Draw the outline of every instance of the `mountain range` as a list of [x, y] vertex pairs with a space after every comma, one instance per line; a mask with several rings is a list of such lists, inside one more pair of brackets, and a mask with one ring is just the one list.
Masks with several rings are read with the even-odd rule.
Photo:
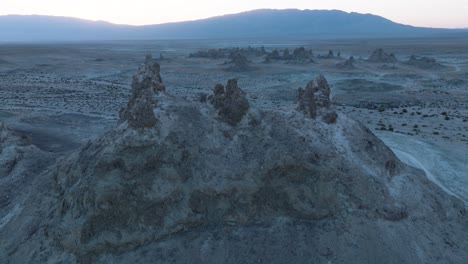
[[141, 26], [119, 25], [101, 21], [94, 21], [65, 17], [30, 15], [12, 15], [0, 16], [0, 41], [73, 41], [96, 40], [129, 40], [184, 39], [216, 39], [251, 38], [266, 38], [270, 39], [293, 38], [307, 39], [320, 38], [362, 38], [409, 37], [420, 37], [461, 32], [466, 32], [466, 30], [458, 30], [416, 27], [400, 24], [379, 16], [370, 14], [350, 13], [337, 10], [302, 10], [292, 9], [282, 10], [262, 9], [235, 14], [220, 16], [199, 20]]

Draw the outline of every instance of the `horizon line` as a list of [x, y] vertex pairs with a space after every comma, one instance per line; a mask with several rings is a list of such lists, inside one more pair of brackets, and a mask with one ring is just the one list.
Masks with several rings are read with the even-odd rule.
[[267, 8], [262, 8], [260, 9], [255, 9], [234, 13], [229, 13], [225, 14], [193, 19], [175, 21], [171, 21], [159, 23], [149, 24], [132, 24], [118, 23], [110, 21], [97, 19], [98, 20], [72, 16], [58, 15], [30, 14], [6, 14], [0, 15], [0, 17], [13, 16], [34, 16], [45, 17], [66, 18], [86, 21], [90, 22], [103, 23], [119, 26], [138, 27], [153, 26], [169, 24], [188, 22], [192, 22], [197, 21], [228, 16], [264, 10], [277, 11], [293, 10], [300, 11], [337, 11], [349, 14], [356, 13], [356, 14], [377, 16], [399, 24], [415, 27], [419, 27], [437, 29], [445, 29], [464, 30], [468, 29], [468, 27], [441, 27], [421, 26], [417, 26], [409, 24], [406, 24], [392, 20], [383, 16], [371, 13], [350, 12], [337, 9], [310, 9], [288, 8], [281, 9]]

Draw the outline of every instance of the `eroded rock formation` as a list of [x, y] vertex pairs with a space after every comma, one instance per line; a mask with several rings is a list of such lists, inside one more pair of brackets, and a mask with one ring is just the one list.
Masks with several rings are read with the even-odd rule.
[[149, 55], [147, 55], [145, 62], [138, 70], [136, 74], [133, 77], [131, 95], [127, 107], [122, 109], [119, 114], [120, 116], [121, 122], [128, 122], [129, 127], [134, 128], [149, 128], [154, 126], [158, 122], [153, 111], [155, 103], [154, 98], [155, 93], [164, 92], [165, 88], [162, 83], [162, 79], [160, 75], [160, 65]]
[[331, 91], [327, 80], [323, 75], [319, 75], [314, 82], [314, 79], [308, 83], [305, 90], [301, 88], [298, 89], [298, 94], [297, 98], [298, 104], [298, 110], [304, 112], [308, 117], [314, 118], [321, 115], [323, 120], [327, 123], [334, 123], [337, 118], [337, 113], [331, 107], [330, 95]]
[[[343, 115], [333, 117], [324, 112], [326, 118], [334, 119], [335, 125], [312, 121], [296, 111], [249, 109], [245, 97], [235, 81], [230, 79], [227, 86], [217, 85], [211, 100], [218, 113], [209, 105], [173, 97], [163, 97], [164, 107], [158, 108], [158, 126], [140, 130], [121, 125], [60, 160], [56, 165], [36, 176], [31, 184], [22, 185], [15, 205], [0, 208], [0, 259], [8, 263], [252, 263], [372, 263], [377, 260], [381, 263], [440, 263], [441, 256], [446, 263], [464, 263], [468, 256], [466, 234], [468, 218], [463, 202], [447, 194], [424, 176], [423, 172], [400, 162], [390, 149], [363, 126]], [[319, 114], [329, 103], [330, 90], [325, 78], [319, 77], [302, 92], [304, 109], [310, 113], [310, 103], [314, 102]], [[234, 121], [249, 119], [234, 126], [226, 125], [219, 115]], [[316, 101], [322, 96], [328, 100]]]
[[307, 85], [305, 89], [299, 88], [297, 97], [298, 103], [298, 110], [302, 111], [304, 113], [314, 119], [317, 115], [317, 105], [314, 94], [316, 89], [314, 81], [310, 81]]
[[228, 123], [234, 125], [241, 121], [243, 117], [247, 112], [249, 108], [249, 103], [246, 97], [245, 93], [242, 89], [238, 87], [237, 83], [237, 79], [229, 79], [226, 88], [226, 90], [222, 84], [217, 84], [214, 89], [214, 93], [211, 97], [211, 102], [216, 109], [218, 109], [218, 114]]
[[395, 63], [398, 61], [393, 53], [389, 54], [386, 53], [383, 49], [379, 48], [375, 50], [374, 50], [370, 57], [366, 60], [369, 62], [376, 63]]
[[337, 68], [342, 69], [350, 70], [355, 69], [355, 68], [354, 64], [355, 60], [353, 56], [351, 56], [351, 57], [343, 62], [336, 64]]

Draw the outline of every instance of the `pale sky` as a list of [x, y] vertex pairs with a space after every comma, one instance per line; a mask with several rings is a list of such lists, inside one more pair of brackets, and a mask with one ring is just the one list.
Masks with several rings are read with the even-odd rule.
[[309, 9], [337, 9], [349, 12], [370, 13], [385, 17], [396, 22], [417, 26], [457, 28], [468, 28], [468, 0], [197, 0], [95, 0], [0, 0], [0, 15], [13, 14], [32, 14], [76, 17], [85, 19], [109, 21], [113, 23], [139, 25], [190, 20], [263, 8], [284, 9], [288, 8]]

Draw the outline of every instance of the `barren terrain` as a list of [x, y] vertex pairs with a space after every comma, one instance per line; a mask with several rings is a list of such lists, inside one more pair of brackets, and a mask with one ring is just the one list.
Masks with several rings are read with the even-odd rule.
[[[163, 41], [32, 44], [0, 44], [0, 120], [16, 131], [32, 136], [33, 143], [46, 152], [60, 153], [72, 150], [115, 125], [119, 109], [124, 106], [129, 94], [131, 76], [140, 63], [143, 56], [148, 53], [159, 59], [163, 80], [169, 93], [196, 99], [201, 93], [209, 94], [216, 83], [221, 83], [230, 78], [239, 78], [239, 84], [258, 107], [269, 109], [295, 104], [296, 91], [319, 73], [324, 74], [330, 82], [334, 101], [340, 111], [361, 122], [373, 131], [377, 131], [383, 140], [399, 151], [414, 150], [408, 142], [419, 142], [442, 153], [438, 161], [449, 166], [434, 166], [429, 170], [451, 170], [452, 159], [468, 160], [468, 54], [466, 50], [467, 38], [448, 39], [354, 40], [342, 41], [221, 41]], [[312, 61], [275, 61], [265, 62], [265, 55], [248, 55], [249, 67], [246, 71], [231, 71], [227, 58], [205, 58], [189, 57], [190, 53], [211, 49], [239, 47], [250, 47], [258, 48], [263, 46], [267, 52], [287, 48], [291, 50], [301, 46], [313, 51]], [[456, 183], [447, 183], [442, 172], [432, 173], [450, 188], [462, 183], [466, 186], [468, 171], [466, 163], [462, 162], [455, 168], [463, 179], [453, 178]], [[388, 53], [393, 53], [398, 61], [391, 63], [366, 61], [376, 48], [381, 48]], [[412, 55], [434, 58], [441, 67], [407, 64]], [[423, 164], [427, 160], [426, 149], [411, 155]], [[339, 67], [351, 56], [355, 57], [352, 67]], [[393, 140], [389, 134], [398, 134], [398, 141]], [[330, 50], [334, 52], [334, 58], [326, 57]]]
[[319, 41], [163, 41], [32, 44], [2, 44], [0, 51], [0, 238], [0, 262], [11, 263], [181, 263], [376, 263], [464, 263], [468, 254], [466, 236], [468, 189], [468, 66], [467, 39], [427, 39]]

